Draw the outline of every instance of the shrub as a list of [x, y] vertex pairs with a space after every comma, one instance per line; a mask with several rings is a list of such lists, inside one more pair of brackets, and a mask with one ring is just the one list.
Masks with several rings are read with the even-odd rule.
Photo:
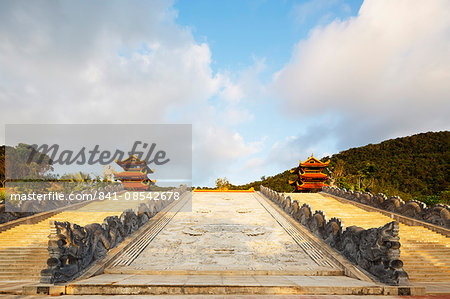
[[427, 196], [426, 195], [422, 195], [422, 196], [415, 197], [414, 199], [425, 203], [427, 206], [431, 206], [440, 203], [440, 199], [439, 196], [435, 195], [431, 195]]
[[0, 189], [0, 202], [3, 202], [4, 201], [6, 197], [5, 193], [5, 189], [1, 188], [3, 189]]

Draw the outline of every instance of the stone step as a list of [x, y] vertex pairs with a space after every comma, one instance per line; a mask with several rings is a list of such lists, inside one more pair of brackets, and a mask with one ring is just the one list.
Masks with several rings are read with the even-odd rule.
[[414, 245], [414, 244], [422, 246], [426, 246], [441, 245], [446, 245], [441, 242], [443, 241], [431, 241], [427, 240], [423, 241], [415, 240], [406, 240], [404, 239], [400, 241], [402, 241], [406, 244], [410, 245]]
[[447, 267], [440, 265], [436, 265], [434, 264], [432, 265], [420, 263], [406, 263], [408, 264], [404, 264], [404, 268], [413, 269], [430, 269], [434, 271], [445, 271], [450, 273], [450, 269]]
[[[272, 295], [353, 295], [381, 295], [385, 294], [384, 286], [343, 276], [314, 277], [308, 276], [291, 276], [253, 275], [249, 276], [187, 275], [129, 275], [104, 274], [84, 280], [70, 283], [65, 289], [67, 295], [85, 295], [100, 294], [104, 296], [121, 295], [161, 295], [166, 294], [186, 296], [190, 294], [203, 295], [253, 295], [252, 297], [257, 298], [261, 295], [265, 295], [269, 298]], [[424, 295], [424, 288], [406, 286], [407, 292], [413, 295]], [[392, 292], [397, 287], [385, 286]]]
[[422, 260], [436, 260], [436, 259], [442, 262], [446, 263], [450, 262], [450, 260], [448, 257], [444, 257], [444, 255], [441, 256], [432, 254], [425, 254], [421, 253], [423, 254], [417, 254], [401, 255], [401, 259], [406, 261], [407, 260], [417, 260], [415, 259]]
[[17, 230], [13, 231], [8, 231], [0, 233], [0, 240], [5, 238], [8, 237], [14, 236], [18, 234], [27, 234], [31, 232], [33, 233], [33, 236], [38, 235], [44, 235], [50, 232], [50, 230], [49, 228], [45, 228], [33, 227], [28, 230], [20, 231]]
[[5, 244], [1, 244], [0, 247], [0, 251], [3, 250], [12, 248], [12, 250], [16, 250], [29, 248], [34, 249], [44, 248], [47, 247], [48, 243], [48, 242], [46, 242], [44, 243], [23, 244], [17, 243]]
[[420, 270], [421, 271], [412, 271], [408, 272], [410, 277], [432, 277], [437, 279], [438, 278], [446, 278], [450, 276], [449, 272], [444, 272]]
[[22, 242], [24, 243], [18, 242], [14, 242], [4, 243], [0, 244], [0, 248], [4, 247], [13, 248], [40, 248], [45, 247], [48, 243], [48, 241], [44, 242], [40, 242], [28, 243]]
[[422, 268], [419, 266], [415, 267], [405, 267], [405, 269], [409, 269], [411, 272], [412, 273], [423, 274], [432, 273], [436, 273], [436, 275], [449, 275], [450, 271], [450, 270], [441, 268], [434, 267], [432, 268]]
[[5, 276], [0, 276], [0, 281], [4, 282], [7, 281], [25, 281], [27, 282], [34, 281], [38, 283], [40, 279], [40, 276], [26, 276], [22, 275], [19, 277], [11, 275], [7, 275]]
[[450, 264], [450, 263], [443, 261], [429, 261], [419, 260], [415, 258], [412, 257], [404, 258], [401, 257], [401, 259], [404, 263], [406, 266], [406, 264], [413, 265], [427, 265], [431, 267], [440, 266], [449, 266]]
[[21, 248], [11, 247], [8, 247], [0, 249], [0, 255], [10, 254], [29, 253], [35, 253], [42, 252], [47, 250], [47, 247], [32, 247], [34, 248], [26, 247]]
[[34, 255], [47, 253], [48, 255], [48, 251], [47, 248], [37, 249], [25, 249], [21, 250], [22, 251], [6, 249], [0, 251], [0, 257], [4, 257], [9, 258], [16, 256], [29, 255]]
[[413, 253], [425, 253], [423, 252], [437, 254], [443, 253], [441, 254], [446, 254], [450, 255], [450, 250], [446, 249], [436, 248], [416, 248], [418, 249], [408, 250], [402, 250], [401, 252], [410, 254]]
[[[27, 271], [27, 269], [0, 269], [0, 275], [12, 275], [14, 274], [21, 275], [23, 274], [31, 276], [38, 276], [40, 275], [40, 271], [39, 269], [35, 269], [35, 271]], [[43, 267], [41, 270], [44, 269]]]
[[[30, 232], [22, 234], [23, 233], [16, 233], [8, 235], [2, 236], [1, 235], [0, 242], [3, 242], [11, 240], [21, 240], [25, 241], [30, 240], [39, 240], [43, 238], [47, 238], [50, 233], [51, 232], [47, 232], [40, 234], [35, 234], [35, 232], [30, 231]], [[33, 234], [31, 237], [30, 234]]]
[[[400, 240], [401, 244], [401, 251], [406, 250], [414, 250], [418, 248], [422, 248], [425, 247], [424, 245], [407, 243], [407, 241], [403, 241], [403, 243], [402, 244], [402, 240]], [[450, 246], [446, 246], [442, 244], [428, 244], [427, 243], [426, 248], [432, 248], [448, 250], [450, 249]]]
[[[435, 245], [436, 243], [445, 247], [448, 247], [447, 241], [445, 240], [433, 239], [427, 238], [423, 239], [415, 238], [411, 238], [408, 236], [409, 237], [399, 238], [403, 241], [407, 241], [413, 243], [426, 244], [431, 245]], [[402, 232], [399, 234], [403, 234], [402, 233], [405, 235], [408, 233]], [[425, 232], [424, 234], [426, 234]]]
[[0, 269], [7, 268], [17, 267], [19, 268], [24, 267], [31, 268], [38, 267], [42, 267], [46, 268], [47, 266], [46, 261], [22, 261], [14, 260], [6, 264], [6, 262], [5, 261], [1, 261], [0, 264]]
[[0, 245], [5, 244], [15, 244], [13, 243], [22, 244], [43, 243], [47, 243], [46, 242], [48, 239], [48, 235], [46, 235], [38, 238], [31, 238], [23, 239], [27, 237], [24, 237], [10, 238], [7, 240], [0, 240]]
[[18, 253], [13, 255], [11, 254], [0, 254], [0, 260], [4, 260], [7, 261], [13, 259], [28, 258], [32, 259], [37, 258], [48, 257], [50, 253], [46, 252], [41, 252], [39, 253], [32, 253], [34, 254], [26, 253]]
[[25, 273], [29, 273], [27, 274], [34, 273], [40, 273], [42, 269], [43, 270], [47, 268], [47, 265], [36, 265], [32, 267], [28, 266], [18, 266], [14, 267], [10, 266], [11, 267], [6, 267], [2, 266], [2, 268], [0, 271], [6, 271], [1, 273], [14, 273], [18, 275]]
[[411, 256], [407, 257], [403, 256], [401, 256], [401, 260], [405, 263], [416, 261], [421, 261], [419, 262], [430, 264], [441, 263], [445, 265], [449, 265], [450, 261], [448, 258], [433, 257]]
[[29, 255], [16, 255], [12, 257], [10, 256], [9, 258], [4, 256], [0, 256], [0, 260], [6, 262], [14, 260], [28, 260], [32, 261], [45, 259], [46, 261], [49, 257], [49, 255], [47, 252], [47, 254]]
[[19, 277], [12, 275], [7, 275], [3, 276], [0, 276], [0, 281], [4, 282], [7, 281], [34, 281], [38, 283], [40, 279], [40, 277], [38, 276], [28, 276], [22, 275]]
[[37, 257], [48, 256], [49, 254], [47, 250], [41, 250], [43, 251], [35, 252], [25, 252], [27, 251], [21, 252], [2, 252], [0, 255], [0, 259], [11, 259], [21, 257], [30, 257], [34, 256]]
[[427, 276], [415, 275], [417, 276], [412, 276], [408, 279], [412, 282], [450, 282], [450, 278], [446, 277], [441, 277]]
[[436, 271], [427, 271], [422, 269], [414, 271], [415, 270], [406, 269], [405, 270], [411, 278], [412, 277], [432, 277], [438, 279], [443, 279], [450, 276], [450, 275], [447, 271], [447, 273], [440, 271], [442, 272]]

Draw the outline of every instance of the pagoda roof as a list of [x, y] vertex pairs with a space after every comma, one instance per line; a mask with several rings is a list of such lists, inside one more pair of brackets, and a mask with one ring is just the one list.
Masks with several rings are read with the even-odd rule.
[[118, 161], [116, 158], [115, 162], [119, 165], [146, 165], [146, 162], [142, 160], [141, 160], [137, 157], [134, 155], [132, 155], [127, 158], [121, 161]]
[[145, 161], [141, 160], [137, 157], [134, 155], [132, 155], [127, 158], [121, 161], [115, 160], [116, 163], [124, 169], [126, 170], [130, 169], [142, 171], [144, 169], [146, 169], [148, 173], [152, 173], [155, 171], [150, 169], [147, 165]]
[[312, 153], [312, 155], [306, 161], [302, 163], [300, 159], [299, 163], [300, 161], [300, 166], [305, 167], [325, 167], [329, 165], [330, 161], [329, 159], [327, 162], [322, 162], [314, 157]]
[[298, 183], [298, 180], [296, 185], [297, 189], [298, 190], [305, 190], [320, 189], [325, 185], [323, 182], [319, 182], [315, 183], [311, 182], [305, 182], [301, 184]]
[[156, 180], [141, 180], [137, 181], [126, 181], [122, 182], [123, 185], [125, 189], [130, 190], [148, 190], [151, 185], [155, 184]]
[[309, 178], [322, 178], [326, 179], [329, 177], [326, 174], [322, 173], [305, 173], [300, 175], [302, 176], [300, 177]]
[[302, 168], [306, 168], [304, 167], [311, 168], [323, 168], [328, 166], [330, 162], [330, 160], [329, 160], [326, 162], [322, 162], [314, 157], [312, 154], [303, 164], [301, 160], [299, 160], [299, 166], [290, 170], [290, 173], [303, 173]]
[[[308, 183], [314, 184], [321, 183], [327, 179], [328, 179], [328, 176], [326, 174], [320, 173], [307, 173], [301, 176], [302, 179], [312, 179], [316, 178], [319, 179], [323, 179], [323, 181], [312, 182], [307, 180], [306, 181], [300, 180], [294, 180], [296, 181], [289, 180], [288, 183], [289, 185], [293, 185], [300, 186], [310, 184]], [[298, 183], [301, 182], [301, 184]]]
[[136, 171], [123, 171], [123, 172], [116, 173], [118, 172], [113, 172], [114, 176], [118, 179], [145, 179], [147, 178], [147, 174], [146, 172]]

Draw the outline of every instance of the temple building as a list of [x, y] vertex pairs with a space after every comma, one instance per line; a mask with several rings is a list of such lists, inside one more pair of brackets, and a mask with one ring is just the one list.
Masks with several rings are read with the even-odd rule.
[[312, 155], [306, 161], [302, 163], [300, 159], [299, 164], [300, 165], [296, 168], [289, 171], [293, 174], [297, 174], [297, 179], [293, 181], [289, 180], [289, 184], [295, 187], [294, 192], [316, 192], [322, 189], [325, 184], [325, 182], [328, 178], [327, 174], [322, 173], [323, 169], [329, 165], [330, 161], [324, 163], [317, 159]]
[[118, 165], [123, 168], [124, 171], [118, 173], [114, 172], [115, 179], [120, 180], [123, 185], [125, 190], [134, 191], [150, 191], [150, 186], [155, 184], [157, 180], [150, 180], [147, 175], [155, 172], [147, 166], [146, 162], [141, 160], [133, 155], [121, 161], [115, 160]]

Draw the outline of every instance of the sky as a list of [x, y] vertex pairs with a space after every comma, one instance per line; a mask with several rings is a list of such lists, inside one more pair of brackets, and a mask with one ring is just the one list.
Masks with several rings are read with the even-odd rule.
[[423, 132], [449, 130], [450, 123], [450, 2], [446, 0], [376, 0], [354, 1], [329, 0], [283, 1], [256, 0], [242, 1], [181, 0], [129, 1], [41, 1], [0, 1], [0, 126], [0, 144], [5, 142], [4, 124], [139, 124], [166, 123], [193, 124], [193, 186], [213, 186], [216, 178], [227, 177], [232, 184], [242, 184], [292, 168], [312, 154], [319, 158], [350, 148]]

